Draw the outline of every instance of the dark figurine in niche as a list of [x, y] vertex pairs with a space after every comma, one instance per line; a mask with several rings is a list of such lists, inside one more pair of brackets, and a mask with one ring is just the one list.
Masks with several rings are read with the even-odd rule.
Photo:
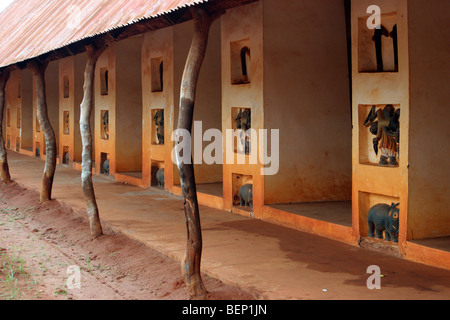
[[368, 235], [373, 238], [375, 236], [379, 239], [383, 239], [383, 231], [385, 232], [385, 241], [393, 241], [394, 243], [398, 243], [399, 225], [399, 211], [398, 207], [399, 203], [396, 204], [392, 203], [391, 205], [385, 204], [379, 204], [375, 205], [369, 210], [368, 217]]
[[235, 120], [237, 129], [243, 130], [240, 134], [241, 141], [241, 145], [244, 146], [245, 154], [250, 154], [250, 143], [248, 135], [245, 135], [246, 131], [250, 129], [251, 127], [251, 110], [249, 109], [240, 109], [238, 114]]
[[[387, 105], [384, 109], [378, 109], [377, 111], [375, 106], [373, 106], [364, 124], [366, 127], [370, 127], [370, 132], [377, 136], [373, 140], [373, 145], [375, 153], [378, 155], [378, 149], [380, 146], [381, 154], [379, 164], [382, 165], [398, 166], [398, 162], [397, 160], [398, 156], [400, 132], [399, 125], [400, 109], [395, 110], [395, 108], [391, 105]], [[374, 120], [378, 119], [378, 121]]]
[[398, 46], [397, 29], [397, 25], [394, 25], [393, 29], [390, 33], [383, 25], [381, 25], [375, 28], [374, 35], [371, 39], [375, 42], [375, 46], [377, 65], [377, 72], [384, 72], [384, 67], [382, 51], [382, 38], [383, 36], [387, 37], [391, 37], [393, 40], [394, 51], [395, 69], [396, 73], [398, 70]]
[[158, 187], [164, 187], [164, 168], [162, 168], [157, 171], [156, 178], [158, 183]]
[[67, 112], [65, 113], [64, 126], [64, 134], [69, 134], [69, 121], [70, 117], [69, 112]]
[[105, 91], [106, 96], [107, 95], [109, 91], [109, 72], [107, 69], [104, 74], [105, 88], [104, 87]]
[[242, 79], [242, 83], [248, 83], [250, 82], [249, 79], [247, 61], [247, 56], [249, 60], [250, 58], [250, 49], [247, 47], [243, 47], [241, 50], [240, 54], [241, 58], [241, 63]]
[[253, 209], [253, 185], [251, 184], [246, 184], [242, 186], [239, 191], [239, 198], [240, 206], [251, 207], [249, 208]]
[[163, 73], [164, 71], [163, 62], [162, 60], [159, 66], [159, 70], [160, 82], [160, 90], [162, 93], [163, 89]]
[[390, 37], [393, 39], [394, 51], [395, 66], [395, 70], [397, 73], [399, 69], [398, 62], [398, 44], [397, 29], [397, 25], [394, 25], [393, 29], [390, 33]]
[[153, 119], [156, 126], [157, 140], [157, 144], [159, 145], [163, 145], [164, 143], [164, 110], [158, 110], [155, 114], [154, 119]]
[[109, 175], [110, 170], [109, 159], [106, 159], [103, 163], [103, 174]]
[[63, 160], [63, 164], [68, 165], [69, 163], [69, 152], [66, 152], [64, 155]]
[[372, 39], [375, 43], [376, 56], [377, 64], [377, 72], [383, 72], [384, 68], [383, 66], [382, 47], [382, 36], [389, 37], [389, 31], [382, 25], [378, 26], [380, 27], [375, 28], [374, 35]]
[[37, 147], [35, 151], [35, 157], [40, 157], [40, 147]]
[[109, 111], [105, 111], [103, 114], [102, 121], [104, 135], [104, 139], [108, 140], [109, 138]]

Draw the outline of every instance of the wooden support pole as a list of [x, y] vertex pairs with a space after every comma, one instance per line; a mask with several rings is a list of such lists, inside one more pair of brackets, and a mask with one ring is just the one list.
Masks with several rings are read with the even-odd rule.
[[6, 91], [5, 93], [6, 84], [9, 78], [10, 72], [7, 70], [0, 72], [0, 172], [1, 178], [3, 183], [7, 184], [11, 183], [11, 178], [7, 158], [7, 153], [3, 136], [3, 120], [5, 112], [5, 103]]
[[42, 179], [40, 201], [43, 202], [51, 200], [52, 187], [56, 168], [57, 152], [57, 145], [55, 133], [51, 125], [48, 115], [46, 96], [45, 72], [49, 62], [42, 63], [36, 60], [33, 61], [28, 63], [27, 66], [32, 72], [36, 87], [37, 111], [37, 117], [41, 128], [44, 134], [46, 145], [46, 158], [43, 176]]
[[[184, 205], [187, 233], [187, 242], [185, 256], [182, 262], [182, 272], [190, 297], [194, 299], [205, 299], [207, 292], [201, 277], [200, 267], [202, 250], [202, 236], [193, 165], [177, 161], [184, 201]], [[194, 33], [190, 49], [183, 74], [181, 85], [178, 126], [178, 129], [184, 129], [191, 133], [193, 120], [194, 107], [198, 76], [205, 56], [207, 46], [210, 27], [214, 19], [202, 7], [193, 7], [191, 11], [194, 23]]]
[[93, 101], [95, 70], [96, 64], [99, 57], [106, 48], [106, 46], [97, 49], [93, 44], [86, 46], [87, 60], [84, 76], [84, 96], [80, 108], [80, 132], [82, 140], [82, 172], [81, 176], [82, 184], [82, 190], [87, 204], [88, 218], [89, 216], [91, 236], [94, 238], [100, 237], [103, 233], [92, 180], [92, 131], [90, 125], [90, 119], [93, 108]]

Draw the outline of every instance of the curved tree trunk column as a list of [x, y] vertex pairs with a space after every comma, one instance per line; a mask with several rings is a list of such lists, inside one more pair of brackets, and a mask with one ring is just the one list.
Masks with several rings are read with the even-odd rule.
[[84, 76], [84, 96], [80, 108], [80, 132], [82, 140], [82, 172], [81, 176], [83, 193], [86, 201], [87, 201], [87, 210], [90, 223], [91, 236], [94, 238], [100, 237], [103, 233], [98, 210], [92, 179], [92, 132], [90, 126], [90, 119], [93, 107], [94, 80], [96, 63], [99, 57], [105, 49], [106, 47], [98, 49], [91, 45], [86, 46], [87, 60]]
[[43, 202], [51, 200], [52, 187], [56, 168], [57, 152], [57, 146], [55, 134], [50, 122], [48, 115], [46, 96], [45, 75], [45, 71], [49, 63], [40, 63], [36, 61], [32, 62], [28, 63], [28, 67], [32, 72], [36, 87], [37, 109], [37, 117], [41, 128], [44, 134], [46, 145], [46, 158], [41, 189], [40, 201]]
[[3, 121], [5, 110], [5, 92], [6, 84], [9, 78], [10, 72], [8, 71], [2, 71], [0, 75], [0, 173], [3, 183], [7, 184], [11, 183], [11, 178], [7, 158], [7, 154], [4, 141], [3, 134]]
[[[177, 164], [180, 175], [181, 184], [184, 200], [184, 205], [187, 233], [187, 242], [185, 256], [182, 262], [182, 273], [191, 298], [201, 299], [206, 297], [207, 291], [203, 283], [201, 276], [200, 268], [202, 249], [202, 237], [198, 203], [197, 198], [194, 170], [192, 163], [188, 164], [179, 161], [179, 154], [177, 154]], [[178, 128], [186, 130], [191, 134], [197, 81], [206, 51], [210, 26], [213, 20], [203, 8], [191, 8], [191, 12], [194, 20], [194, 34], [189, 53], [183, 74], [181, 85]]]

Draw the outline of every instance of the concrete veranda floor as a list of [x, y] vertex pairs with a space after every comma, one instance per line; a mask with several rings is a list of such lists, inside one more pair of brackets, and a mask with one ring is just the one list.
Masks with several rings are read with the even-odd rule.
[[[431, 267], [301, 232], [281, 226], [206, 207], [199, 206], [203, 231], [203, 246], [202, 271], [227, 283], [246, 289], [261, 299], [450, 299], [450, 271]], [[107, 177], [94, 176], [94, 183], [101, 219], [113, 228], [175, 259], [180, 261], [184, 254], [186, 235], [183, 206], [181, 198], [161, 190], [152, 188], [147, 189], [115, 182]], [[59, 201], [68, 204], [76, 210], [85, 212], [85, 204], [81, 189], [80, 172], [58, 164], [54, 184], [53, 197]], [[39, 190], [44, 161], [8, 151], [8, 158], [11, 174], [15, 181], [29, 188]], [[365, 283], [370, 276], [366, 271], [370, 265], [379, 265], [382, 274], [380, 290], [369, 290]]]

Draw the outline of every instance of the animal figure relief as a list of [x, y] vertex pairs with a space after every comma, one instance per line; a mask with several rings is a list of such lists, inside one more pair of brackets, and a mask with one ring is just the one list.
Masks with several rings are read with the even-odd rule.
[[69, 123], [70, 115], [68, 111], [66, 114], [65, 112], [64, 127], [64, 132], [65, 134], [69, 134]]
[[239, 109], [239, 112], [235, 120], [237, 129], [242, 130], [240, 133], [240, 142], [243, 147], [245, 154], [250, 154], [251, 150], [251, 144], [249, 138], [249, 136], [245, 134], [247, 130], [251, 129], [251, 110], [249, 109]]
[[104, 139], [108, 140], [109, 138], [109, 111], [105, 111], [103, 114], [102, 119], [103, 131]]
[[239, 200], [240, 206], [247, 207], [251, 207], [249, 208], [253, 209], [253, 185], [251, 184], [244, 184], [239, 190]]
[[156, 128], [157, 140], [157, 144], [159, 145], [163, 145], [164, 143], [164, 110], [158, 110], [155, 114], [154, 118], [153, 118]]
[[387, 105], [384, 109], [378, 109], [377, 111], [375, 106], [373, 106], [364, 124], [366, 127], [370, 127], [370, 132], [376, 136], [373, 140], [373, 147], [376, 155], [378, 155], [378, 149], [381, 148], [381, 154], [379, 164], [384, 166], [385, 165], [397, 166], [398, 164], [397, 158], [399, 153], [400, 131], [399, 125], [400, 109], [395, 110], [395, 108], [391, 105]]
[[110, 171], [109, 159], [106, 159], [103, 163], [103, 172], [104, 174], [109, 175]]
[[160, 168], [162, 169], [159, 169], [156, 175], [156, 178], [158, 183], [158, 187], [164, 187], [164, 168]]
[[368, 215], [368, 235], [373, 238], [375, 236], [379, 239], [383, 239], [383, 230], [384, 232], [386, 241], [393, 241], [394, 243], [398, 243], [399, 227], [399, 211], [398, 207], [399, 203], [396, 204], [392, 203], [391, 205], [385, 204], [377, 204], [370, 208]]

